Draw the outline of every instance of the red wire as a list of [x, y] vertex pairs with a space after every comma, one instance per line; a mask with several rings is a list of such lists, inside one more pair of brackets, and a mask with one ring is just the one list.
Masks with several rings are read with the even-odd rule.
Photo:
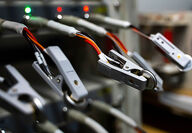
[[101, 54], [101, 50], [100, 49], [94, 41], [87, 37], [79, 34], [76, 34], [76, 36], [77, 36], [84, 39], [84, 41], [91, 45], [96, 51], [99, 56]]
[[[96, 51], [98, 55], [101, 54], [101, 51], [95, 42], [89, 38], [85, 36], [78, 34], [76, 34], [77, 36], [84, 39], [85, 41], [86, 42], [90, 44]], [[25, 27], [24, 29], [27, 33], [28, 36], [36, 45], [37, 46], [41, 49], [44, 50], [45, 49], [41, 44], [37, 42], [37, 40], [29, 30]]]
[[27, 35], [31, 40], [32, 42], [33, 40], [33, 43], [43, 51], [46, 49], [40, 44], [40, 43], [35, 40], [33, 39], [35, 38], [33, 38], [29, 35], [27, 33]]
[[98, 55], [102, 53], [97, 49], [95, 45], [93, 45], [91, 41], [85, 39], [85, 43], [86, 42], [92, 45], [93, 47], [96, 51]]
[[121, 41], [115, 34], [107, 32], [109, 33], [107, 33], [116, 43], [125, 53], [126, 55], [128, 52], [128, 50], [125, 46]]
[[46, 49], [37, 41], [37, 40], [34, 36], [28, 29], [29, 28], [24, 27], [26, 28], [22, 29], [26, 31], [26, 34], [33, 43], [43, 51]]
[[37, 41], [37, 40], [34, 36], [28, 29], [28, 28], [25, 27], [23, 30], [25, 30], [28, 34], [29, 35], [35, 40]]
[[149, 39], [149, 36], [143, 33], [136, 28], [131, 28], [132, 30], [133, 31], [145, 38], [148, 39]]

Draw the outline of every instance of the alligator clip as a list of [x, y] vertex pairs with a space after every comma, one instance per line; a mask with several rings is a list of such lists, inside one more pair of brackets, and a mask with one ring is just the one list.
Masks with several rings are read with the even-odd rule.
[[7, 79], [5, 77], [5, 82], [2, 82], [2, 84], [6, 84], [6, 82], [9, 83], [9, 87], [1, 89], [0, 90], [0, 102], [2, 107], [13, 113], [20, 113], [26, 115], [32, 115], [37, 110], [35, 109], [42, 110], [45, 103], [44, 99], [35, 91], [34, 90], [26, 80], [14, 67], [10, 65], [7, 65], [5, 66], [9, 76]]
[[151, 34], [150, 38], [158, 48], [159, 48], [165, 53], [166, 53], [165, 55], [170, 59], [176, 64], [177, 64], [177, 65], [181, 71], [188, 71], [192, 69], [192, 58], [191, 56], [184, 53], [173, 44], [161, 34], [160, 33], [156, 33], [158, 34], [152, 35]]
[[[57, 76], [53, 76], [47, 75], [45, 71], [41, 68], [40, 64], [36, 61], [34, 61], [33, 66], [34, 68], [38, 73], [46, 82], [50, 87], [54, 90], [62, 97], [64, 96], [69, 103], [76, 106], [80, 106], [84, 104], [85, 103], [85, 99], [84, 99], [87, 95], [88, 93], [82, 82], [75, 71], [71, 64], [67, 58], [58, 46], [51, 46], [46, 48], [46, 51], [48, 55], [52, 60], [55, 64], [59, 73]], [[65, 81], [65, 82], [69, 88], [70, 89], [64, 89], [63, 86], [63, 81]]]
[[109, 58], [107, 55], [106, 57], [108, 61], [108, 62], [105, 61], [101, 59], [98, 62], [98, 68], [100, 72], [109, 77], [124, 83], [130, 86], [139, 90], [152, 89], [154, 89], [155, 88], [157, 83], [156, 79], [152, 73], [147, 70], [142, 69], [142, 68], [128, 60], [128, 59], [121, 55], [117, 52], [113, 50], [110, 50], [109, 54]]

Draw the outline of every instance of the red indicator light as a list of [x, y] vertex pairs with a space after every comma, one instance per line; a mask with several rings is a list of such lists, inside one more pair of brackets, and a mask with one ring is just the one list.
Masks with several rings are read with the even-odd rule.
[[84, 13], [85, 12], [89, 12], [89, 6], [85, 5], [83, 8]]
[[62, 7], [57, 7], [57, 12], [62, 12]]

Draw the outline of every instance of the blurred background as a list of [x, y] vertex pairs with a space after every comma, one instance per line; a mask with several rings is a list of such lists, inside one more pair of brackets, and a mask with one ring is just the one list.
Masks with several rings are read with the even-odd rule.
[[[156, 50], [153, 44], [144, 38], [139, 37], [138, 35], [128, 29], [114, 29], [108, 26], [106, 29], [116, 34], [126, 46], [129, 51], [136, 51], [141, 54], [161, 77], [165, 83], [163, 85], [164, 91], [160, 92], [151, 91], [151, 90], [140, 91], [129, 86], [106, 77], [97, 71], [97, 62], [98, 58], [92, 48], [76, 38], [69, 37], [45, 28], [33, 27], [29, 28], [41, 44], [48, 46], [57, 45], [61, 48], [82, 80], [89, 93], [88, 97], [105, 102], [116, 108], [136, 121], [148, 133], [175, 133], [192, 132], [191, 123], [192, 125], [192, 71], [186, 72], [182, 72], [170, 61]], [[158, 32], [162, 34], [171, 42], [179, 48], [185, 53], [192, 55], [192, 0], [163, 0], [159, 1], [151, 0], [0, 0], [0, 18], [13, 21], [24, 23], [23, 18], [24, 15], [39, 16], [55, 20], [60, 15], [71, 15], [83, 18], [85, 14], [92, 13], [100, 14], [123, 20], [129, 21], [147, 34], [154, 34]], [[3, 71], [5, 65], [10, 64], [17, 68], [21, 73], [29, 82], [36, 91], [49, 102], [47, 114], [50, 121], [51, 121], [66, 133], [88, 133], [93, 131], [84, 125], [74, 121], [67, 122], [66, 117], [61, 118], [59, 112], [56, 108], [63, 104], [61, 99], [42, 79], [35, 71], [32, 67], [32, 64], [35, 59], [31, 47], [23, 37], [13, 32], [0, 30], [0, 72]], [[83, 112], [96, 120], [111, 133], [134, 133], [134, 130], [111, 115], [99, 111], [94, 109], [85, 109]], [[8, 110], [0, 108], [0, 128], [15, 133], [34, 133], [34, 127], [26, 123], [24, 118], [17, 118]], [[104, 53], [107, 53], [111, 47], [110, 43], [106, 38], [91, 34], [92, 38], [96, 41]]]

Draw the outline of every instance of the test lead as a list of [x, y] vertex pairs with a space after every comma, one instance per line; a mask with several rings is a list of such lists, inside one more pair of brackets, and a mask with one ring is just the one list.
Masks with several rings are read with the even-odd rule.
[[[122, 57], [119, 57], [122, 55], [117, 54], [112, 51], [111, 52], [111, 57], [108, 56], [103, 53], [92, 39], [84, 35], [77, 30], [73, 27], [58, 23], [58, 22], [54, 22], [55, 25], [47, 25], [48, 22], [51, 21], [44, 18], [32, 16], [28, 19], [25, 20], [27, 24], [35, 26], [43, 26], [62, 33], [73, 37], [75, 36], [80, 38], [82, 39], [93, 47], [97, 53], [99, 58], [98, 64], [98, 68], [100, 72], [109, 77], [125, 83], [131, 86], [140, 90], [149, 89], [153, 89], [156, 85], [156, 80], [154, 76], [149, 73], [147, 73], [144, 71], [139, 67], [130, 61]], [[72, 32], [68, 31], [71, 29], [76, 32]], [[59, 26], [58, 28], [57, 23]], [[68, 27], [67, 28], [67, 29], [64, 28]], [[147, 79], [150, 78], [150, 80]], [[72, 33], [74, 34], [69, 34]]]
[[37, 60], [38, 60], [41, 65], [41, 66], [46, 72], [47, 73], [50, 75], [49, 69], [46, 62], [43, 57], [41, 51], [38, 50], [38, 48], [42, 50], [42, 51], [46, 53], [46, 49], [40, 44], [39, 44], [37, 40], [24, 24], [23, 24], [16, 22], [6, 20], [2, 19], [0, 19], [0, 28], [8, 30], [16, 31], [15, 32], [24, 36], [32, 46], [34, 48], [35, 52], [35, 56]]
[[159, 33], [158, 33], [154, 35], [147, 35], [130, 23], [130, 22], [117, 19], [116, 19], [109, 17], [104, 16], [99, 14], [88, 14], [90, 15], [86, 18], [89, 20], [96, 23], [105, 24], [112, 26], [117, 28], [130, 29], [135, 32], [142, 36], [143, 37], [151, 41], [159, 48], [163, 51], [164, 51], [165, 55], [166, 56], [176, 64], [179, 68], [179, 70], [184, 71], [190, 71], [192, 68], [192, 58], [191, 56], [184, 53], [180, 50], [173, 44], [161, 34]]
[[106, 61], [107, 61], [103, 54], [95, 42], [90, 38], [84, 35], [77, 30], [73, 27], [59, 23], [55, 21], [40, 17], [32, 16], [28, 19], [26, 19], [26, 15], [25, 17], [24, 15], [25, 21], [28, 25], [37, 26], [46, 27], [51, 29], [62, 33], [66, 35], [68, 35], [72, 37], [76, 37], [75, 36], [83, 39], [95, 49], [97, 53], [99, 58], [101, 58]]
[[[105, 55], [91, 38], [81, 33], [73, 27], [69, 26], [50, 20], [44, 19], [46, 18], [32, 16], [28, 19], [25, 20], [27, 24], [35, 26], [43, 26], [70, 36], [73, 37], [78, 37], [82, 39], [93, 47], [97, 53], [99, 58], [98, 63], [98, 68], [100, 72], [109, 77], [117, 80], [140, 90], [150, 89], [154, 89], [156, 85], [156, 80], [153, 74], [147, 71], [145, 71], [140, 67], [130, 61], [114, 51], [111, 51], [109, 56]], [[55, 24], [47, 24], [51, 21], [51, 22]]]
[[[151, 71], [153, 75], [154, 74], [155, 78], [157, 78], [157, 86], [154, 90], [161, 91], [163, 90], [162, 86], [163, 82], [161, 78], [158, 75], [151, 67], [138, 53], [134, 52], [133, 53], [127, 50], [123, 43], [120, 40], [117, 36], [109, 32], [105, 29], [102, 27], [92, 23], [86, 20], [79, 18], [75, 16], [67, 15], [62, 15], [62, 17], [61, 18], [57, 18], [58, 21], [64, 24], [71, 25], [69, 26], [81, 27], [92, 33], [93, 33], [102, 37], [106, 37], [110, 39], [113, 43], [113, 45], [117, 51], [121, 54], [126, 57], [127, 55], [136, 61], [140, 66], [149, 71], [148, 75]], [[152, 75], [151, 75], [152, 78], [154, 76]], [[126, 25], [128, 25], [127, 23]]]
[[[16, 30], [26, 38], [33, 47], [35, 51], [35, 56], [37, 60], [32, 64], [35, 69], [40, 75], [51, 87], [57, 91], [60, 96], [66, 96], [66, 100], [70, 101], [70, 103], [76, 106], [85, 103], [79, 102], [87, 95], [87, 91], [71, 65], [67, 58], [60, 49], [59, 47], [55, 46], [48, 47], [46, 48], [42, 46], [28, 29], [25, 25], [21, 25], [20, 23], [16, 23], [20, 29], [15, 28], [14, 25], [10, 28], [4, 27], [2, 28], [12, 29]], [[34, 97], [38, 97], [38, 99], [36, 98], [32, 99], [33, 101], [33, 106], [28, 106], [19, 101], [19, 97], [15, 99], [16, 95], [13, 97], [8, 94], [6, 94], [2, 91], [0, 89], [0, 96], [1, 100], [7, 102], [12, 106], [25, 114], [31, 113], [31, 110], [34, 111], [31, 107], [35, 107], [35, 109], [42, 110], [43, 105], [45, 101], [37, 94], [34, 91], [30, 90], [30, 87], [23, 77], [12, 67], [11, 66], [7, 66], [7, 68], [14, 77], [17, 82], [18, 83], [11, 88], [10, 87], [10, 91], [16, 88], [20, 90], [18, 95], [29, 95]], [[69, 110], [68, 112], [68, 116], [78, 121], [87, 125], [97, 132], [100, 133], [108, 133], [100, 124], [80, 112], [73, 110]], [[57, 128], [51, 123], [47, 121], [42, 121], [37, 125], [37, 129], [42, 130], [48, 133], [63, 133], [62, 131]], [[58, 69], [60, 73], [56, 76], [53, 76], [49, 70], [41, 68], [43, 66], [41, 65], [49, 67], [48, 66], [43, 55], [41, 51], [45, 52], [53, 61]], [[100, 55], [101, 55], [101, 51], [100, 50], [94, 42], [86, 37], [82, 37], [87, 40], [95, 49], [98, 53]], [[63, 92], [63, 80], [65, 80], [69, 87], [71, 91], [69, 97], [68, 91], [67, 93]], [[4, 78], [3, 77], [2, 76], [1, 80], [3, 84]], [[10, 24], [15, 24], [15, 22], [11, 23]], [[25, 108], [22, 107], [22, 106], [26, 105], [25, 106]], [[41, 101], [37, 100], [40, 99]]]
[[[28, 29], [25, 25], [15, 22], [0, 19], [0, 26], [1, 28], [15, 31], [20, 34], [24, 36], [32, 46], [34, 48], [36, 60], [38, 60], [33, 63], [33, 66], [35, 69], [46, 82], [61, 96], [65, 96], [70, 95], [70, 99], [71, 98], [76, 101], [74, 102], [80, 104], [86, 103], [84, 98], [87, 96], [88, 93], [84, 86], [82, 82], [73, 68], [70, 62], [69, 61], [60, 49], [59, 47], [54, 47], [54, 46], [46, 48], [42, 46]], [[56, 65], [60, 73], [60, 75], [54, 76], [51, 72], [41, 51], [48, 55], [53, 61]], [[67, 27], [62, 27], [62, 31], [66, 31], [71, 34], [70, 28], [73, 32], [75, 28], [71, 28], [66, 26]], [[63, 87], [63, 81], [65, 81], [69, 88], [64, 90]], [[43, 23], [47, 22], [43, 18]], [[66, 65], [67, 67], [69, 69], [66, 69]], [[75, 83], [78, 82], [78, 84]], [[70, 69], [70, 74], [69, 72]]]

